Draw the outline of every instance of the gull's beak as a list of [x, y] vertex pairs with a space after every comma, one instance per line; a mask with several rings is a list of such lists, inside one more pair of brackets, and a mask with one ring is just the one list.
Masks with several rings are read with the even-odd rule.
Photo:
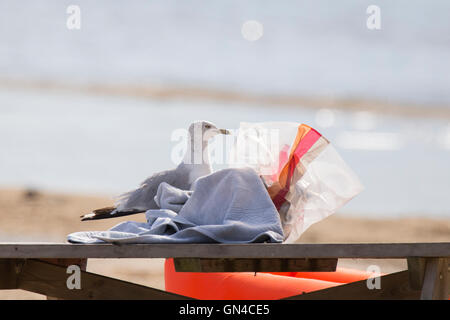
[[229, 130], [225, 129], [218, 129], [220, 134], [228, 135], [232, 134], [231, 133]]

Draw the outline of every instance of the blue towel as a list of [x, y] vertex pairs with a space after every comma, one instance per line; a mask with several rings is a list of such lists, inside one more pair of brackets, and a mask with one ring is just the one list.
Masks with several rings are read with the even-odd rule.
[[67, 241], [77, 243], [231, 243], [270, 242], [283, 242], [284, 236], [279, 215], [265, 187], [260, 178], [253, 169], [249, 168], [224, 169], [198, 179], [195, 183], [191, 191], [180, 190], [165, 183], [160, 184], [155, 200], [161, 209], [157, 210], [150, 210], [146, 212], [147, 223], [142, 223], [131, 221], [121, 223], [106, 231], [96, 231], [76, 232], [68, 235]]

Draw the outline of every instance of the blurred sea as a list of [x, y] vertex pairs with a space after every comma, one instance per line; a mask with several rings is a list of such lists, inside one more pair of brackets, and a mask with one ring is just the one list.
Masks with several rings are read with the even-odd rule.
[[[204, 88], [246, 93], [365, 100], [418, 105], [426, 110], [436, 105], [450, 107], [450, 1], [376, 1], [381, 10], [381, 30], [374, 31], [366, 29], [367, 9], [371, 1], [251, 1], [135, 1], [126, 3], [119, 1], [25, 1], [1, 0], [0, 8], [0, 186], [29, 186], [56, 191], [116, 194], [135, 187], [149, 174], [173, 166], [170, 157], [175, 142], [170, 140], [173, 129], [184, 128], [193, 120], [208, 119], [223, 127], [238, 129], [240, 121], [295, 121], [312, 125], [333, 143], [341, 155], [360, 177], [366, 189], [340, 211], [348, 214], [387, 217], [423, 216], [450, 217], [449, 201], [450, 181], [450, 118], [435, 119], [402, 117], [361, 111], [342, 111], [296, 107], [262, 106], [241, 102], [221, 100], [186, 100], [180, 97], [151, 98], [116, 96], [39, 88], [39, 84], [46, 81], [77, 85], [105, 84], [133, 86]], [[256, 19], [264, 25], [264, 36], [256, 42], [245, 41], [241, 34], [242, 22]], [[68, 30], [66, 8], [74, 3], [81, 8], [81, 30]], [[9, 81], [31, 81], [36, 87], [6, 86]]]

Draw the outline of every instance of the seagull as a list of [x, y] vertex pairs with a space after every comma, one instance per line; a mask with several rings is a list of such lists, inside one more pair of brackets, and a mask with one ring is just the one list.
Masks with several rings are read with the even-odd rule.
[[208, 143], [209, 139], [219, 134], [229, 135], [230, 131], [223, 129], [218, 129], [213, 123], [206, 121], [198, 121], [191, 124], [188, 130], [189, 135], [187, 141], [187, 145], [186, 152], [181, 162], [176, 168], [156, 173], [149, 177], [136, 189], [123, 194], [119, 196], [116, 205], [97, 209], [87, 214], [81, 216], [81, 221], [111, 218], [140, 213], [144, 212], [151, 209], [159, 209], [155, 199], [159, 185], [164, 182], [169, 184], [174, 187], [184, 190], [190, 190], [193, 184], [198, 178], [212, 173], [212, 168], [210, 162], [208, 148]]

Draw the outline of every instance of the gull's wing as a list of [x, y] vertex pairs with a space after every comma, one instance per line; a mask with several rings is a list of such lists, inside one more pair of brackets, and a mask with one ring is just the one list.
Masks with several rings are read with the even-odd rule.
[[179, 167], [172, 170], [168, 170], [156, 173], [145, 180], [141, 184], [137, 189], [130, 191], [119, 196], [116, 201], [116, 207], [108, 207], [94, 210], [90, 213], [81, 216], [82, 221], [110, 218], [139, 213], [144, 212], [150, 209], [159, 209], [154, 200], [158, 187], [163, 181], [175, 187], [185, 190], [189, 190], [190, 186], [189, 181], [189, 170]]
[[117, 211], [128, 210], [132, 209], [139, 210], [160, 209], [154, 201], [154, 197], [161, 182], [165, 182], [175, 187], [182, 189], [189, 189], [188, 181], [189, 177], [189, 172], [186, 170], [173, 169], [160, 172], [153, 175], [142, 182], [139, 188], [123, 194], [118, 197], [117, 202]]

